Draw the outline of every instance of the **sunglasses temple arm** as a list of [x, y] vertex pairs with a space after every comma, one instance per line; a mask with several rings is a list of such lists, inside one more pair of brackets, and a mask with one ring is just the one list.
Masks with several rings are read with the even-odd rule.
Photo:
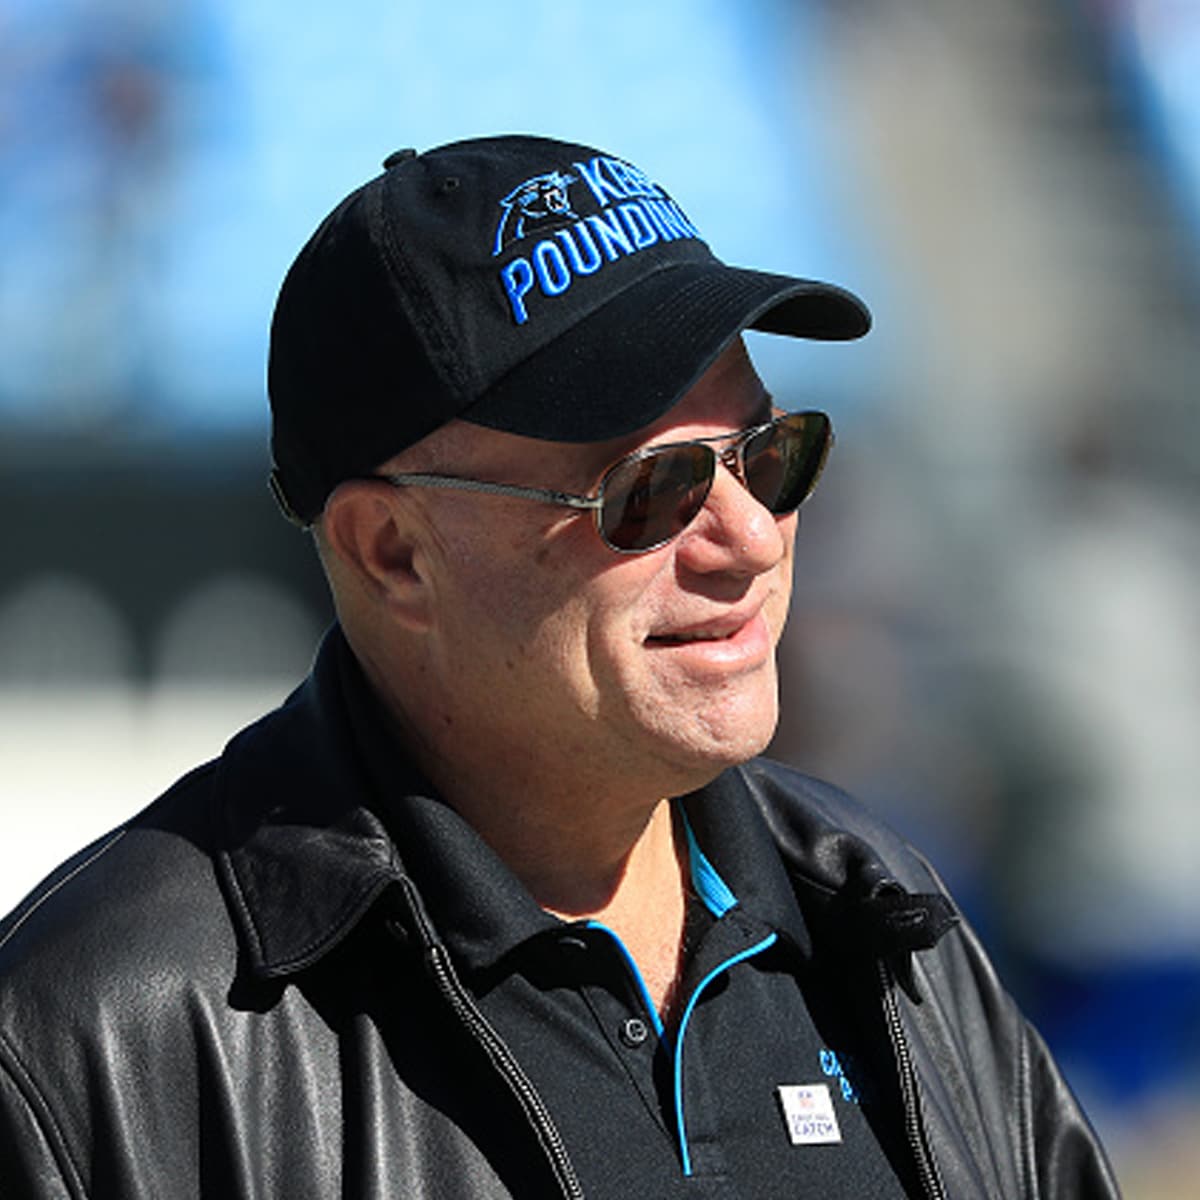
[[602, 505], [602, 498], [584, 496], [547, 489], [542, 489], [431, 474], [410, 473], [379, 476], [396, 487], [419, 486], [516, 497], [539, 501], [580, 510], [598, 510]]

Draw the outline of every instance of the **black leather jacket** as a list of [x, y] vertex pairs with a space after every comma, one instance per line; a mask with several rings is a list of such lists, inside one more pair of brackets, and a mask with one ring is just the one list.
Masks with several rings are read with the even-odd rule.
[[[397, 848], [372, 810], [340, 690], [338, 658], [347, 652], [335, 633], [306, 684], [282, 707], [235, 738], [218, 761], [197, 769], [138, 817], [66, 863], [0, 926], [0, 1195], [6, 1200], [75, 1197], [183, 1200], [194, 1197], [573, 1197], [583, 1195], [554, 1123], [509, 1050], [484, 1020], [428, 919]], [[883, 1024], [891, 1054], [876, 1068], [895, 1073], [918, 1184], [929, 1197], [1115, 1197], [1117, 1188], [1099, 1145], [1041, 1041], [1000, 986], [984, 953], [921, 858], [842, 794], [776, 764], [758, 759], [715, 780], [730, 802], [752, 802], [769, 824], [790, 872], [817, 954], [834, 955], [853, 979], [864, 1011]]]

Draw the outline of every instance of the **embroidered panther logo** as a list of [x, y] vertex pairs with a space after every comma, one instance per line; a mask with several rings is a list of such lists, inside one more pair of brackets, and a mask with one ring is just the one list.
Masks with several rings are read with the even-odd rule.
[[557, 225], [580, 219], [571, 207], [568, 186], [578, 180], [576, 176], [556, 170], [532, 177], [519, 185], [499, 202], [502, 212], [496, 233], [493, 255], [499, 255], [505, 247], [536, 231], [539, 227], [551, 224]]

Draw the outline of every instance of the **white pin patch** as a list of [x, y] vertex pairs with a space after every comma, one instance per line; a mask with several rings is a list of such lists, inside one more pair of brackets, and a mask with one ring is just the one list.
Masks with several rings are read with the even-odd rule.
[[805, 1085], [780, 1085], [777, 1090], [792, 1145], [839, 1144], [842, 1139], [828, 1086], [824, 1084]]

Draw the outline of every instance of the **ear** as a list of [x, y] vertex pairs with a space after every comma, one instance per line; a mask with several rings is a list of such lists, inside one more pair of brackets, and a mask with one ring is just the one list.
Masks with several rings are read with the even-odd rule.
[[421, 513], [402, 501], [385, 482], [365, 481], [343, 482], [329, 498], [322, 520], [322, 535], [327, 553], [333, 557], [328, 567], [335, 590], [349, 586], [382, 616], [391, 618], [414, 632], [429, 628], [433, 611], [433, 595], [425, 565], [428, 528]]

